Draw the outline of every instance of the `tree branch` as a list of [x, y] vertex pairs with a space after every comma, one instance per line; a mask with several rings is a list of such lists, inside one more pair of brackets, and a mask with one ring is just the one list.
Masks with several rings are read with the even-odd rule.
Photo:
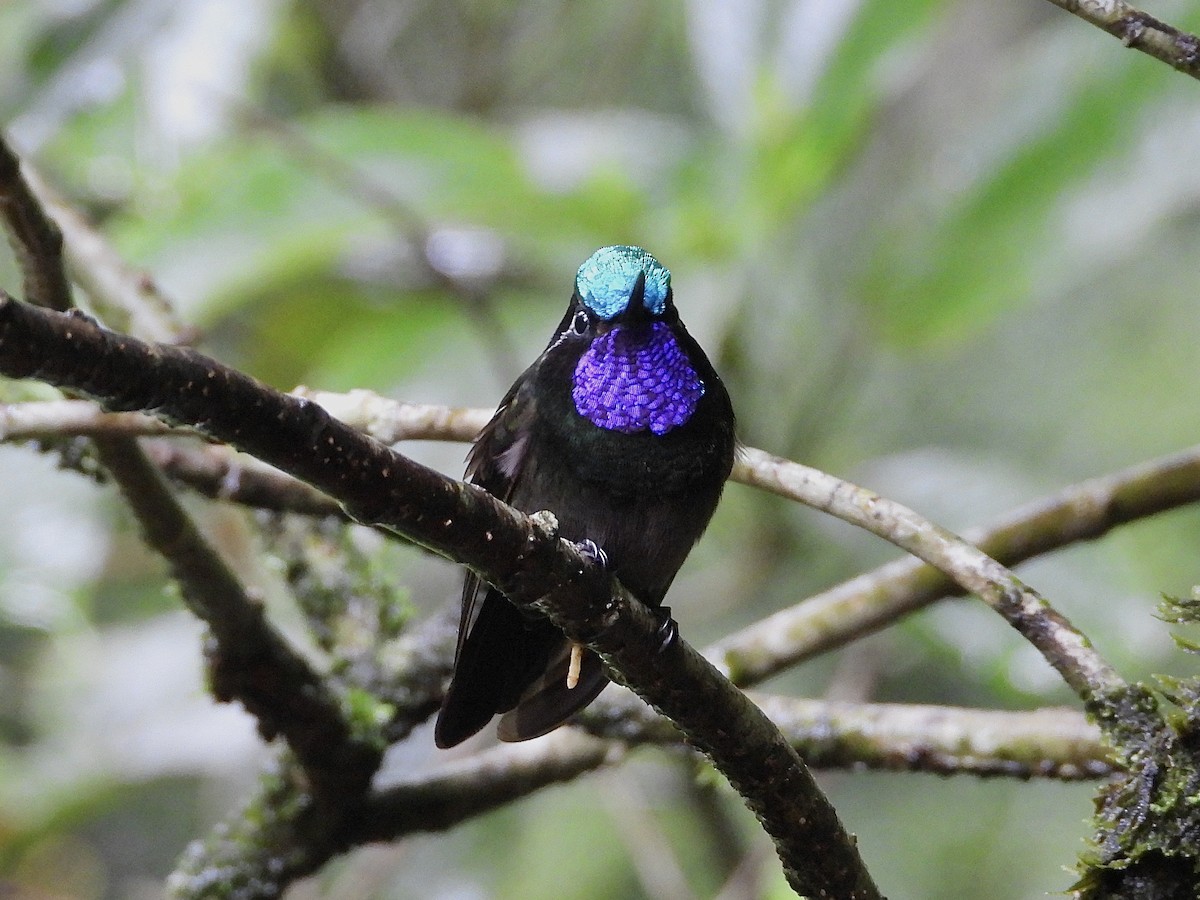
[[[786, 668], [870, 633], [943, 597], [966, 593], [944, 573], [916, 558], [906, 557], [854, 578], [763, 619], [722, 639], [705, 652], [739, 685], [753, 685]], [[1200, 500], [1200, 450], [1199, 446], [1064, 488], [1055, 495], [1032, 502], [983, 527], [969, 530], [962, 537], [1002, 564], [1010, 566], [1072, 543], [1095, 539], [1124, 524]], [[757, 477], [748, 461], [734, 475], [740, 480], [790, 496], [784, 484]]]
[[[1085, 780], [1102, 777], [1114, 771], [1113, 755], [1098, 729], [1076, 710], [1053, 708], [1017, 712], [916, 704], [860, 703], [795, 698], [751, 692], [750, 698], [766, 713], [812, 768], [857, 768], [1028, 779]], [[579, 722], [589, 733], [634, 745], [648, 743], [667, 745], [678, 742], [678, 735], [668, 722], [619, 695], [605, 694], [579, 716]]]
[[291, 513], [321, 518], [333, 517], [349, 521], [344, 511], [334, 500], [305, 483], [269, 467], [250, 457], [234, 452], [223, 446], [186, 447], [173, 440], [145, 441], [144, 451], [167, 476], [208, 498], [241, 504], [248, 507], [272, 512]]
[[[792, 665], [875, 630], [942, 597], [965, 593], [948, 575], [917, 559], [903, 558], [776, 613], [724, 639], [707, 652], [738, 685], [748, 686]], [[1200, 500], [1200, 450], [1199, 446], [1072, 486], [1053, 496], [1024, 506], [990, 525], [967, 532], [963, 538], [1003, 565], [1011, 565], [1074, 542], [1096, 538], [1122, 524]], [[489, 411], [393, 401], [363, 389], [340, 394], [300, 388], [292, 393], [316, 401], [341, 420], [387, 444], [408, 440], [470, 440], [487, 419]], [[266, 469], [236, 467], [228, 450], [214, 447], [202, 458], [163, 447], [154, 449], [155, 458], [172, 473], [205, 494], [270, 509], [298, 511], [318, 515], [337, 514], [336, 505], [294, 481]], [[160, 434], [165, 429], [155, 418], [135, 413], [106, 413], [84, 402], [61, 401], [0, 406], [0, 440], [129, 430], [140, 434]], [[778, 460], [750, 447], [736, 463], [731, 479], [821, 508], [829, 483], [797, 490], [804, 478], [780, 479], [769, 472]], [[861, 525], [858, 511], [843, 517]]]
[[0, 139], [0, 215], [3, 219], [9, 241], [22, 274], [24, 295], [30, 302], [62, 312], [72, 307], [71, 287], [62, 264], [63, 241], [61, 231], [45, 214], [21, 173], [21, 163], [4, 140]]
[[324, 815], [331, 815], [347, 800], [357, 798], [366, 790], [382, 756], [382, 748], [353, 734], [335, 694], [267, 621], [260, 603], [251, 598], [176, 501], [165, 482], [132, 440], [100, 436], [95, 442], [101, 461], [113, 476], [142, 527], [144, 540], [165, 558], [190, 610], [209, 626], [214, 639], [208, 648], [212, 692], [221, 701], [239, 700], [257, 720], [260, 733], [268, 740], [282, 734], [308, 776], [313, 794], [325, 805]]
[[752, 449], [744, 449], [743, 456], [753, 482], [834, 515], [890, 541], [952, 577], [965, 591], [977, 594], [1032, 643], [1080, 697], [1089, 705], [1128, 687], [1120, 676], [1091, 646], [1089, 641], [1035, 591], [1022, 583], [1011, 572], [970, 543], [927, 520], [902, 505], [826, 473]]
[[624, 747], [565, 729], [535, 743], [503, 745], [439, 766], [419, 779], [389, 784], [372, 793], [338, 832], [313, 832], [305, 787], [286, 754], [277, 759], [260, 780], [259, 788], [238, 811], [203, 840], [193, 842], [168, 881], [169, 896], [177, 900], [209, 900], [214, 897], [262, 898], [279, 896], [290, 882], [316, 871], [334, 854], [364, 843], [394, 840], [415, 833], [442, 831], [550, 785], [563, 783], [602, 766], [616, 764], [624, 758]]
[[14, 442], [72, 437], [89, 437], [99, 435], [121, 435], [132, 437], [179, 433], [153, 417], [139, 412], [109, 413], [91, 401], [64, 399], [45, 401], [35, 401], [0, 405], [0, 441]]
[[21, 171], [28, 186], [29, 197], [37, 200], [63, 234], [66, 268], [105, 319], [119, 328], [147, 339], [172, 343], [186, 343], [192, 336], [192, 330], [179, 321], [170, 302], [149, 273], [133, 269], [78, 210], [63, 200], [27, 162], [22, 162]]
[[545, 613], [569, 635], [599, 651], [612, 670], [678, 724], [688, 740], [707, 754], [743, 796], [774, 840], [790, 884], [801, 894], [855, 898], [878, 897], [852, 841], [790, 745], [751, 702], [680, 638], [661, 647], [660, 620], [569, 544], [558, 540], [548, 520], [525, 517], [475, 486], [459, 483], [393, 452], [335, 420], [316, 404], [278, 393], [191, 350], [148, 344], [104, 330], [84, 317], [39, 310], [6, 297], [0, 301], [0, 371], [11, 377], [32, 377], [89, 395], [116, 411], [144, 409], [227, 442], [337, 497], [356, 520], [391, 528], [423, 546], [471, 567], [520, 606]]
[[439, 766], [421, 778], [383, 786], [370, 800], [350, 835], [355, 843], [393, 839], [413, 832], [439, 831], [530, 794], [546, 786], [571, 780], [582, 774], [623, 761], [627, 749], [621, 744], [592, 737], [571, 729], [560, 729], [543, 741], [496, 746]]
[[1113, 772], [1113, 757], [1098, 728], [1077, 711], [1059, 708], [1020, 712], [969, 709], [913, 704], [864, 704], [807, 700], [754, 694], [754, 698], [813, 766], [851, 768], [860, 766], [897, 771], [921, 771], [944, 775], [961, 774], [1066, 780], [1096, 779]]
[[1147, 54], [1194, 78], [1200, 78], [1200, 37], [1181, 31], [1120, 0], [1049, 0], [1055, 5], [1102, 29], [1122, 41], [1124, 45]]

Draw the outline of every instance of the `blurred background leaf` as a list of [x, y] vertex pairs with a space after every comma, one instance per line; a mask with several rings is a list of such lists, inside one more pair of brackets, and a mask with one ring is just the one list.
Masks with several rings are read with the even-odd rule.
[[[95, 218], [133, 264], [150, 271], [203, 333], [203, 348], [277, 386], [362, 387], [429, 403], [490, 405], [547, 340], [581, 260], [605, 243], [644, 243], [670, 267], [684, 319], [716, 357], [734, 398], [744, 441], [856, 479], [959, 530], [1064, 484], [1196, 442], [1196, 292], [1192, 261], [1200, 228], [1200, 112], [1196, 84], [1048, 5], [830, 0], [574, 4], [491, 0], [76, 0], [0, 4], [0, 114], [14, 143]], [[154, 897], [183, 844], [225, 815], [253, 776], [263, 751], [242, 711], [210, 703], [201, 680], [200, 629], [182, 614], [113, 495], [18, 447], [0, 453], [0, 880], [34, 896]], [[785, 896], [769, 847], [735, 797], [675, 758], [644, 750], [625, 768], [554, 789], [444, 834], [356, 852], [290, 892], [296, 898], [712, 896], [743, 857], [750, 861], [726, 896]], [[880, 884], [894, 896], [1006, 900], [1064, 889], [1090, 810], [1091, 787], [834, 773], [823, 778]], [[957, 600], [772, 681], [772, 690], [1019, 708], [1071, 700], [1045, 664], [983, 606]], [[671, 599], [688, 638], [704, 642], [894, 555], [885, 545], [837, 523], [735, 485]], [[1184, 596], [1196, 580], [1200, 513], [1185, 509], [1023, 569], [1132, 678], [1183, 667], [1154, 611], [1159, 591]], [[300, 618], [241, 513], [197, 506], [206, 527], [298, 641]], [[426, 612], [453, 600], [457, 576], [449, 566], [393, 549], [392, 575]], [[682, 880], [654, 883], [632, 832], [673, 853]], [[423, 732], [388, 757], [393, 774], [431, 764], [433, 744]], [[458, 474], [465, 448], [418, 445], [416, 456]], [[1150, 11], [1182, 28], [1200, 28], [1196, 8], [1165, 1]], [[15, 290], [18, 276], [3, 257], [0, 284]]]

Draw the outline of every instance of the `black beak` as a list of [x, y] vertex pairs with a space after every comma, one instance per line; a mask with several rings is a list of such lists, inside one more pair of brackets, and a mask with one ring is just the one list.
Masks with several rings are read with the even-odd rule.
[[632, 289], [628, 303], [616, 320], [624, 324], [633, 325], [647, 322], [651, 319], [651, 315], [647, 310], [644, 303], [644, 297], [646, 277], [644, 272], [640, 272]]

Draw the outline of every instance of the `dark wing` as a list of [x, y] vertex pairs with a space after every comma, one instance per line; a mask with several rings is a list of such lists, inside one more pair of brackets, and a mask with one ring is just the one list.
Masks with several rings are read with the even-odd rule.
[[[585, 650], [578, 684], [569, 690], [566, 686], [570, 646], [562, 633], [545, 618], [523, 614], [496, 590], [469, 572], [465, 580], [454, 673], [435, 726], [435, 743], [442, 748], [454, 746], [482, 729], [496, 713], [505, 713], [498, 732], [503, 740], [524, 740], [548, 732], [592, 700], [608, 682], [598, 656]], [[530, 513], [554, 505], [540, 485], [536, 455], [537, 403], [533, 386], [540, 359], [517, 380], [477, 439], [468, 458], [467, 477], [493, 495]]]
[[[525, 470], [536, 410], [532, 387], [535, 364], [516, 381], [502, 400], [491, 420], [479, 433], [468, 455], [465, 478], [506, 503], [511, 502], [515, 486]], [[468, 572], [464, 584], [461, 614], [456, 651], [456, 671], [468, 634], [473, 631], [487, 586], [472, 572]]]
[[[545, 657], [546, 629], [554, 630], [548, 622], [529, 620], [500, 594], [472, 573], [468, 573], [464, 585], [454, 673], [435, 726], [435, 743], [440, 747], [452, 747], [483, 728], [497, 712], [513, 708], [529, 681], [537, 677], [539, 657]], [[467, 478], [507, 503], [527, 466], [531, 432], [536, 414], [531, 378], [537, 363], [516, 381], [488, 425], [481, 431], [468, 457]]]

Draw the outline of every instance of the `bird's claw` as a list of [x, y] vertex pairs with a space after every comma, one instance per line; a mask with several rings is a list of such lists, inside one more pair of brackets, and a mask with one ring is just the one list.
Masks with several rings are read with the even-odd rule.
[[576, 548], [581, 556], [594, 562], [605, 569], [608, 565], [608, 557], [604, 550], [600, 547], [591, 539], [586, 539], [575, 544]]
[[663, 653], [676, 643], [679, 637], [678, 625], [672, 617], [670, 607], [657, 607], [653, 611], [660, 624], [656, 632], [659, 640], [658, 653]]

